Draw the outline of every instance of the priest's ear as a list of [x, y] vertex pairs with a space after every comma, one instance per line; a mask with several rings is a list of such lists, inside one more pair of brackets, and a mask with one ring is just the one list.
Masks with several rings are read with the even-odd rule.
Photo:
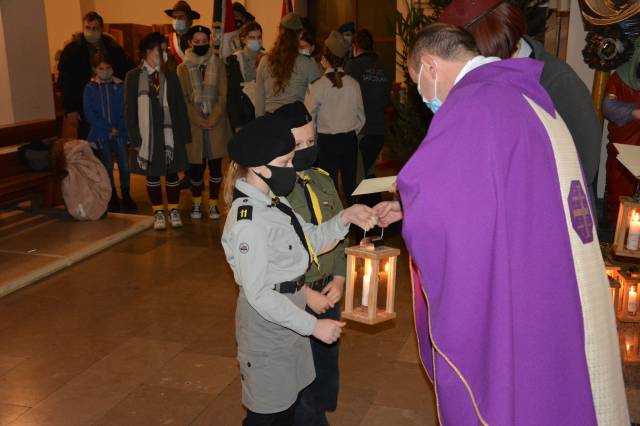
[[420, 59], [420, 63], [423, 68], [422, 72], [428, 79], [432, 81], [436, 79], [438, 69], [436, 60], [433, 56], [429, 55], [423, 55]]

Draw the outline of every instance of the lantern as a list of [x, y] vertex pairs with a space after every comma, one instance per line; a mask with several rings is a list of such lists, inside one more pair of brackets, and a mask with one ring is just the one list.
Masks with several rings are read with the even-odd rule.
[[619, 298], [618, 317], [621, 322], [636, 322], [640, 323], [640, 314], [639, 310], [640, 306], [640, 299], [637, 291], [640, 289], [640, 274], [636, 272], [622, 271], [618, 273], [620, 285], [621, 283]]
[[[347, 256], [347, 270], [345, 300], [345, 308], [341, 318], [372, 325], [393, 319], [397, 316], [394, 310], [397, 258], [401, 254], [399, 249], [383, 246], [376, 247], [372, 244], [362, 244], [359, 246], [355, 246], [344, 249]], [[386, 303], [383, 309], [377, 307], [381, 290], [386, 287]], [[356, 287], [360, 288], [359, 297], [356, 297]], [[356, 282], [361, 285], [356, 286]]]
[[620, 205], [613, 245], [613, 249], [616, 255], [629, 257], [640, 258], [640, 202], [631, 197], [620, 197]]

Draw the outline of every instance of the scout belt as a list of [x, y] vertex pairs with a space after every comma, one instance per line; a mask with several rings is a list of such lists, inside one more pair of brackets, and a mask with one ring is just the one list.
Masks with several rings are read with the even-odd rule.
[[331, 274], [321, 279], [311, 282], [304, 283], [309, 287], [309, 288], [316, 291], [320, 291], [323, 290], [326, 285], [333, 280], [334, 276]]
[[304, 277], [302, 276], [293, 281], [284, 282], [274, 285], [273, 290], [278, 292], [282, 294], [294, 294], [301, 289], [304, 285]]

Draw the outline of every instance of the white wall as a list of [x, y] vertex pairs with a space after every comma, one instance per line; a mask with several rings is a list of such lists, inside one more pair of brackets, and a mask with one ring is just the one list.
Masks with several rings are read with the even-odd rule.
[[[0, 5], [0, 10], [2, 22], [2, 38], [4, 42], [3, 51], [4, 60], [0, 60], [0, 80], [4, 80], [3, 84], [2, 103], [6, 106], [7, 102], [4, 92], [8, 81], [10, 88], [10, 93], [12, 116], [3, 112], [2, 117], [4, 121], [0, 124], [9, 124], [13, 122], [40, 119], [54, 118], [53, 91], [51, 81], [48, 42], [47, 38], [46, 23], [43, 0], [1, 0]], [[34, 28], [41, 28], [43, 31], [34, 31]]]
[[82, 30], [81, 18], [83, 14], [81, 9], [79, 0], [44, 0], [48, 37], [49, 53], [52, 72], [55, 72], [56, 62], [55, 57], [57, 52], [61, 50], [70, 39], [73, 33], [78, 32]]

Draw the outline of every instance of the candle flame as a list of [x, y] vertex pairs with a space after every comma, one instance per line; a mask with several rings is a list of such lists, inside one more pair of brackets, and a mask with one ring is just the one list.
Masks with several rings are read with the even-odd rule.
[[640, 222], [640, 214], [637, 210], [633, 210], [631, 218], [631, 222], [636, 222], [636, 223]]
[[385, 265], [385, 269], [384, 267], [385, 272], [387, 272], [388, 274], [390, 267], [389, 263], [388, 261]]

